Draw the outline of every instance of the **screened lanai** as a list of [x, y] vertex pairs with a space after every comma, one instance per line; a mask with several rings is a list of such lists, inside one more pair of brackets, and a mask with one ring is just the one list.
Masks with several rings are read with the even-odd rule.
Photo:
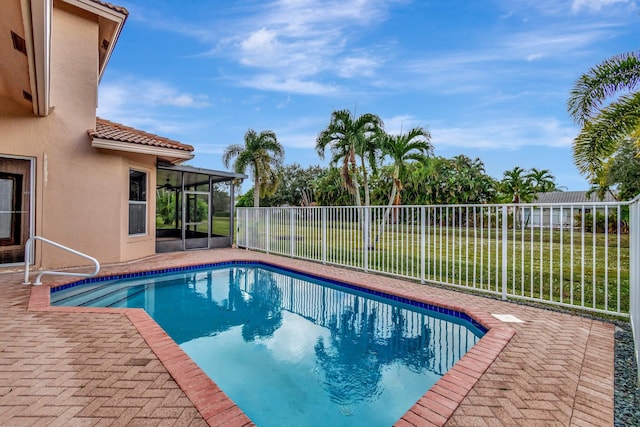
[[222, 171], [211, 170], [193, 167], [158, 164], [156, 190], [156, 253], [212, 248], [230, 247], [233, 241], [234, 219], [234, 184], [247, 177], [246, 175]]

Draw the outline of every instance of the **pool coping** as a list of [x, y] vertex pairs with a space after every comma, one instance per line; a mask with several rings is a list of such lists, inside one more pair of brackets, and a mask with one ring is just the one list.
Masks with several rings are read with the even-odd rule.
[[[299, 274], [323, 279], [330, 282], [368, 290], [375, 294], [381, 293], [411, 300], [417, 302], [463, 313], [484, 327], [488, 332], [448, 371], [396, 422], [395, 426], [444, 426], [471, 389], [504, 349], [515, 334], [515, 330], [482, 310], [453, 303], [438, 297], [417, 297], [398, 289], [390, 289], [374, 283], [353, 279], [345, 279], [336, 275], [315, 272], [309, 273], [274, 260], [243, 259], [239, 260], [232, 259], [212, 263], [207, 265], [221, 265], [237, 263], [254, 263], [283, 269]], [[27, 310], [84, 313], [119, 313], [126, 316], [199, 412], [209, 426], [238, 426], [254, 424], [243, 412], [190, 358], [142, 308], [102, 308], [50, 306], [50, 289], [62, 287], [79, 281], [73, 278], [53, 285], [32, 287]], [[187, 264], [167, 270], [177, 270], [199, 269], [205, 264]], [[142, 273], [159, 271], [140, 268], [122, 275], [130, 277]], [[96, 278], [112, 277], [118, 274], [104, 274]]]

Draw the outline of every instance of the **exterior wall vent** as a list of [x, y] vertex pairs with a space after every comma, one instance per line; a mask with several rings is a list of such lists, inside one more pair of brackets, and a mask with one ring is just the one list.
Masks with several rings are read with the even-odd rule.
[[31, 94], [25, 91], [23, 91], [23, 96], [27, 101], [32, 102], [33, 99]]
[[21, 37], [12, 31], [11, 30], [11, 35], [14, 49], [15, 49], [22, 53], [26, 55], [27, 53], [26, 48], [26, 44], [25, 39]]

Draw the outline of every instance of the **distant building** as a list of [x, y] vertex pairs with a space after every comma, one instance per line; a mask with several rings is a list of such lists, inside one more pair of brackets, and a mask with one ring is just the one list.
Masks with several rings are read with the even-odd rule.
[[598, 198], [594, 191], [588, 198], [587, 196], [587, 191], [556, 191], [554, 192], [549, 192], [537, 193], [535, 197], [534, 203], [552, 203], [556, 204], [567, 203], [577, 204], [605, 202], [616, 202], [617, 200], [608, 191], [603, 199]]
[[[589, 214], [595, 211], [603, 214], [611, 212], [611, 208], [607, 209], [603, 203], [608, 202], [616, 202], [616, 199], [608, 192], [602, 201], [594, 192], [587, 198], [587, 191], [557, 191], [553, 192], [537, 193], [532, 204], [524, 205], [522, 209], [523, 221], [525, 227], [541, 227], [566, 228], [578, 226], [575, 219], [583, 214]], [[551, 204], [555, 206], [545, 205]]]

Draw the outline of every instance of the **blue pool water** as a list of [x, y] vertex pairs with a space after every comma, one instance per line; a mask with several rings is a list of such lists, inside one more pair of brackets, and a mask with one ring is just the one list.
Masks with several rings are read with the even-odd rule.
[[258, 426], [391, 426], [458, 360], [480, 339], [485, 332], [481, 327], [465, 320], [465, 315], [438, 313], [410, 301], [394, 300], [371, 293], [260, 264], [235, 264], [105, 281], [100, 280], [52, 291], [51, 304], [143, 308]]

